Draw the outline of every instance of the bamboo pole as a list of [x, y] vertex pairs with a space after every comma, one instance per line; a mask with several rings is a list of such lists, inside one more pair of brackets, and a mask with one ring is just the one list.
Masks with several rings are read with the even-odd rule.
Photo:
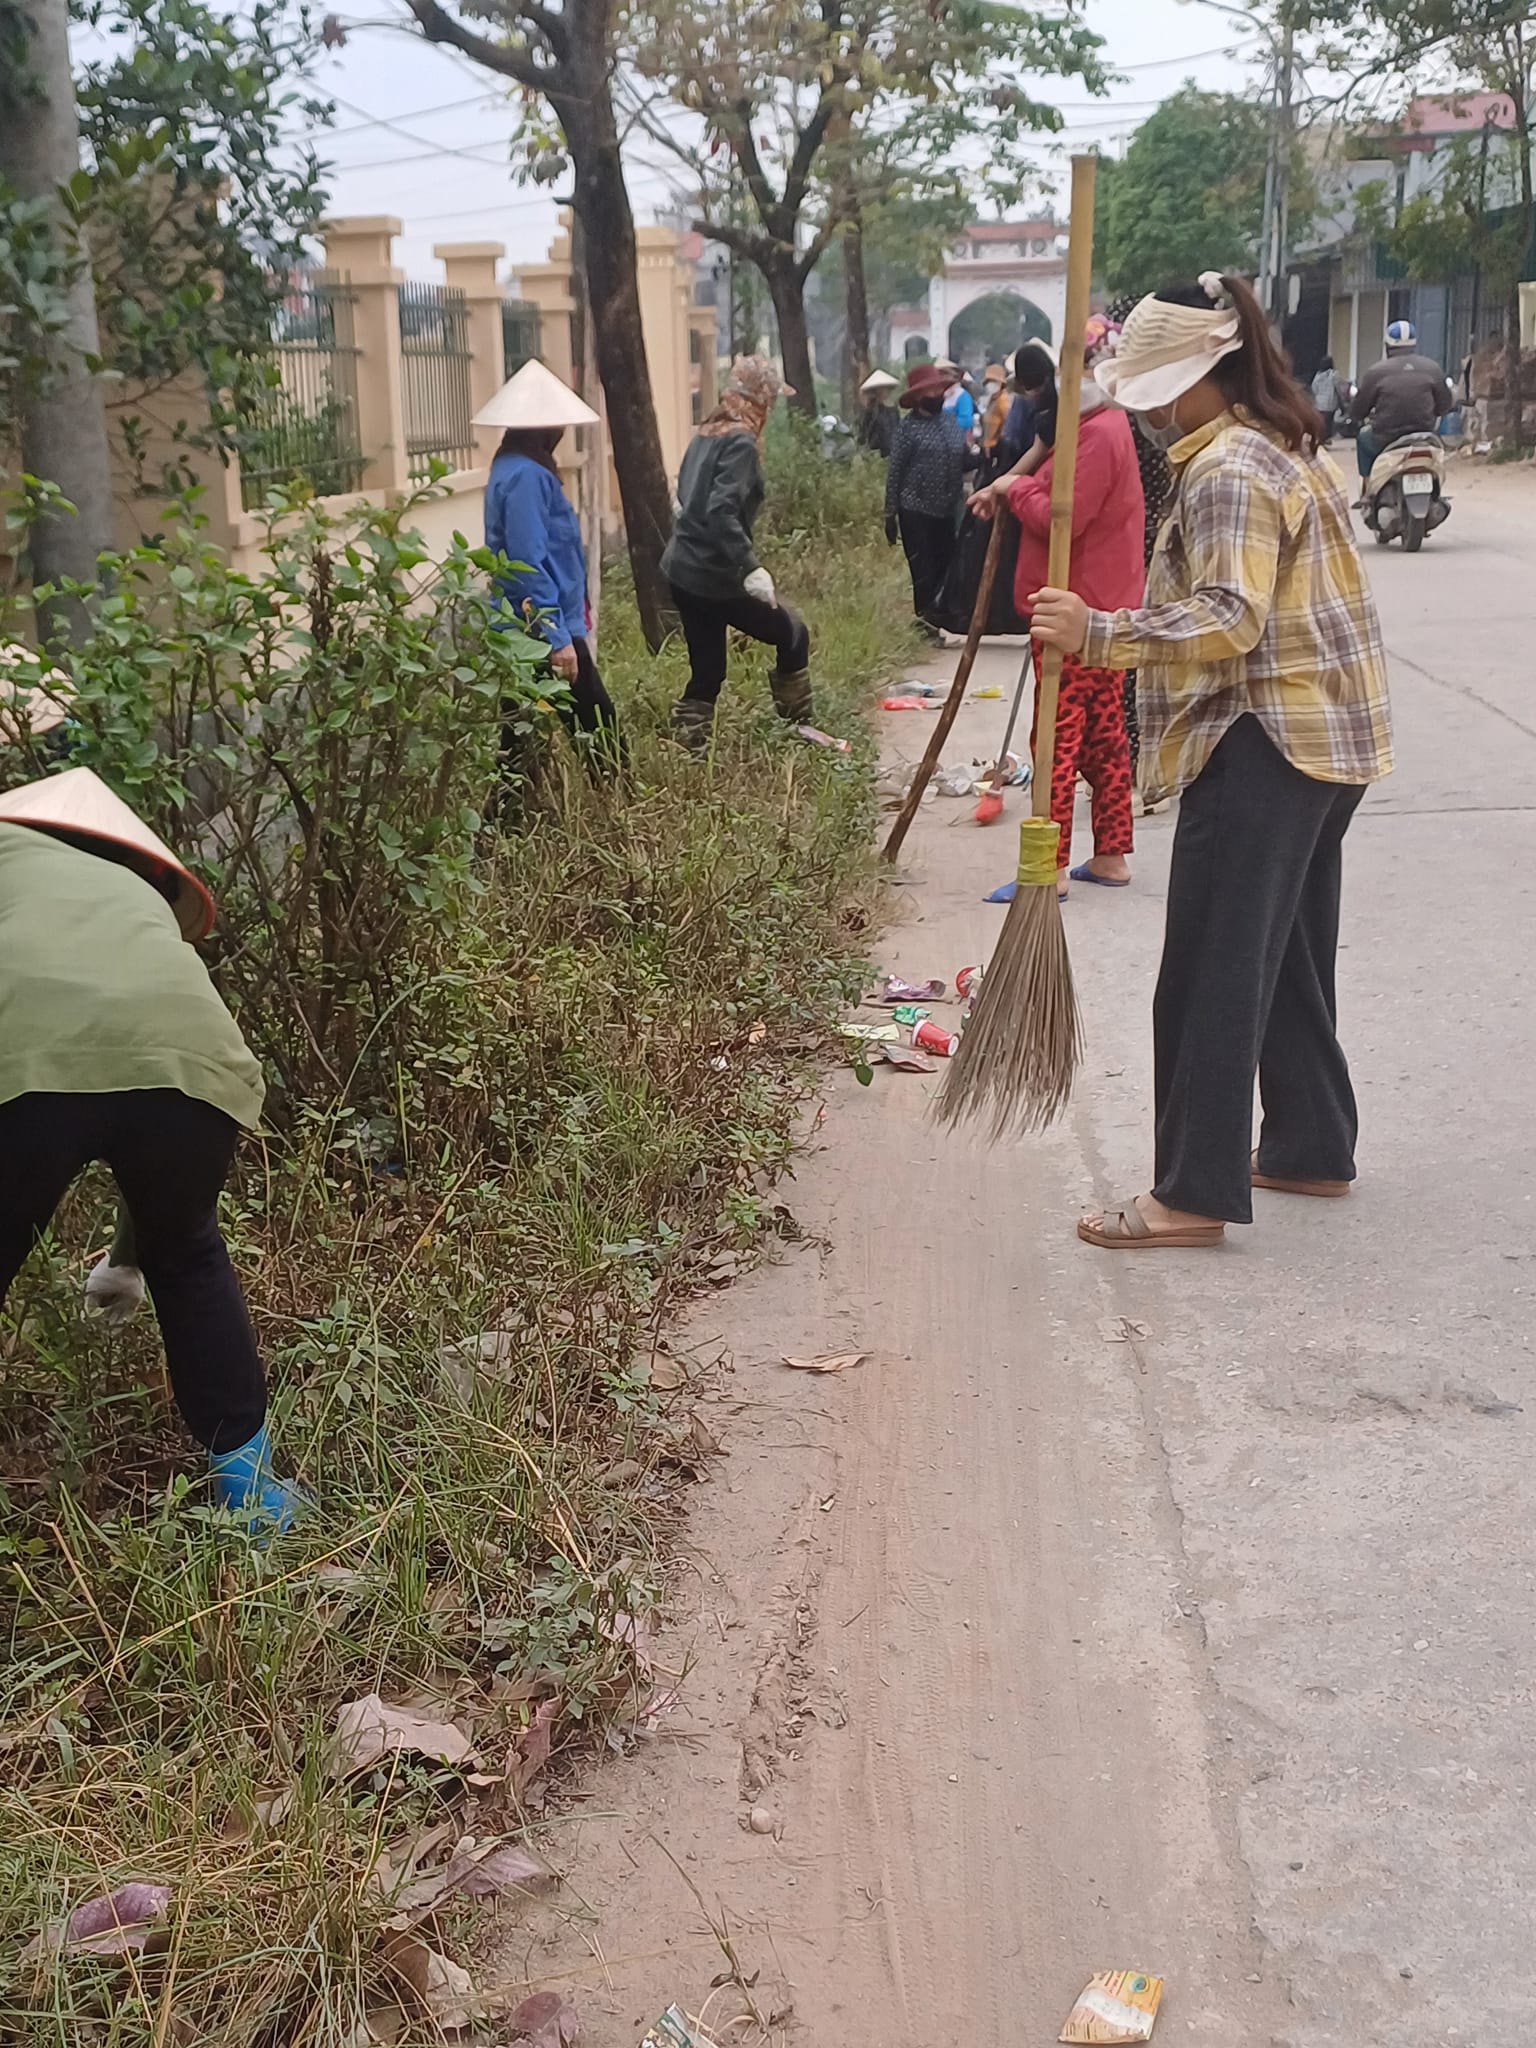
[[[1072, 158], [1071, 219], [1066, 298], [1051, 493], [1047, 582], [1052, 588], [1067, 589], [1070, 575], [1075, 482], [1081, 412], [1082, 345], [1089, 315], [1093, 242], [1092, 231], [1097, 158], [1091, 154]], [[1059, 691], [1063, 657], [1059, 649], [1045, 649], [1038, 682], [1032, 811], [1036, 817], [1049, 817]], [[1081, 232], [1081, 223], [1089, 223], [1088, 233]]]

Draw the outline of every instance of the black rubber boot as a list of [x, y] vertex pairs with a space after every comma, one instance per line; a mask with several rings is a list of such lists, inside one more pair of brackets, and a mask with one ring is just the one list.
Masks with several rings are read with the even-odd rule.
[[778, 715], [787, 722], [798, 725], [810, 722], [813, 715], [813, 700], [809, 668], [804, 667], [787, 673], [776, 670], [771, 674], [770, 683], [773, 702]]
[[712, 737], [715, 706], [707, 700], [684, 697], [673, 706], [670, 723], [672, 737], [694, 756], [702, 756], [708, 753]]

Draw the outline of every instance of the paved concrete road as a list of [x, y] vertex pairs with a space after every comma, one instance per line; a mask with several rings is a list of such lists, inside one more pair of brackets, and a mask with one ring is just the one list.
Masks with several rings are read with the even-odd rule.
[[[1536, 1361], [1536, 1088], [1531, 1061], [1536, 829], [1536, 480], [1490, 471], [1459, 487], [1455, 517], [1418, 558], [1371, 552], [1394, 667], [1401, 770], [1363, 805], [1348, 851], [1341, 1018], [1363, 1102], [1362, 1185], [1339, 1204], [1263, 1196], [1257, 1221], [1220, 1252], [1112, 1257], [1076, 1243], [1078, 1209], [1148, 1184], [1150, 1009], [1172, 818], [1145, 822], [1131, 891], [1076, 890], [1065, 911], [1090, 1040], [1071, 1116], [1047, 1137], [989, 1153], [927, 1121], [931, 1082], [882, 1070], [867, 1091], [833, 1077], [826, 1120], [787, 1198], [826, 1251], [807, 1246], [699, 1311], [692, 1340], [723, 1337], [733, 1364], [698, 1387], [731, 1456], [692, 1519], [697, 1570], [679, 1585], [661, 1664], [687, 1673], [670, 1733], [593, 1785], [573, 1883], [597, 1919], [518, 1947], [517, 1972], [573, 1982], [594, 2048], [621, 2048], [673, 1996], [698, 2010], [721, 1956], [663, 1841], [732, 1936], [764, 2010], [794, 2008], [789, 2038], [810, 2048], [1023, 2048], [1050, 2040], [1090, 1970], [1124, 1966], [1167, 1972], [1171, 1993], [1158, 2038], [1209, 2048], [1491, 2048], [1536, 2029], [1530, 1934], [1536, 1915]], [[921, 976], [987, 957], [1003, 916], [979, 899], [1012, 866], [1012, 830], [976, 831], [968, 804], [939, 800], [921, 812], [888, 965]], [[1006, 708], [993, 700], [964, 710], [950, 759], [995, 747]], [[829, 1380], [784, 1371], [779, 1354], [859, 1349], [869, 1362]], [[927, 719], [890, 716], [889, 744], [916, 754]], [[1018, 654], [990, 649], [976, 681], [1010, 683]], [[760, 1803], [775, 1832], [745, 1828]]]
[[[1236, 1820], [1259, 1929], [1287, 1983], [1303, 2048], [1414, 2048], [1521, 2038], [1536, 2025], [1536, 1982], [1518, 1965], [1536, 1922], [1536, 1831], [1530, 1823], [1536, 1740], [1536, 1204], [1532, 994], [1536, 991], [1536, 481], [1487, 470], [1458, 491], [1452, 519], [1419, 557], [1372, 548], [1371, 567], [1392, 661], [1400, 770], [1366, 799], [1348, 845], [1341, 1023], [1362, 1098], [1361, 1188], [1338, 1206], [1264, 1197], [1256, 1225], [1225, 1255], [1141, 1266], [1105, 1259], [1100, 1282], [1118, 1310], [1151, 1323], [1149, 1390], [1219, 1701], [1219, 1727], [1237, 1768]], [[1166, 827], [1154, 820], [1134, 903], [1108, 897], [1070, 905], [1098, 1071], [1077, 1105], [1076, 1133], [1096, 1194], [1129, 1193], [1147, 1183], [1145, 1003]], [[1118, 994], [1127, 1015], [1103, 1031]]]

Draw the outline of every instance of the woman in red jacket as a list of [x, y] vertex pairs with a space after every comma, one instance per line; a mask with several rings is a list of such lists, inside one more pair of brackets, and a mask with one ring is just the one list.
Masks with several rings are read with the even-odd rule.
[[[1131, 761], [1124, 712], [1123, 671], [1091, 668], [1075, 656], [1065, 656], [1061, 678], [1050, 810], [1060, 829], [1058, 895], [1066, 896], [1068, 879], [1110, 887], [1125, 887], [1131, 878], [1127, 858], [1133, 846]], [[1135, 445], [1127, 415], [1108, 401], [1092, 377], [1084, 377], [1074, 502], [1070, 588], [1096, 610], [1140, 605], [1144, 592], [1144, 500]], [[1048, 558], [1053, 454], [1031, 475], [1015, 476], [998, 485], [1021, 528], [1015, 585], [1015, 609], [1027, 616], [1029, 596], [1043, 585]], [[1069, 868], [1075, 788], [1080, 773], [1092, 789], [1093, 856], [1077, 868]], [[1112, 345], [1113, 331], [1098, 317], [1088, 325], [1084, 362], [1091, 366]], [[1045, 652], [1037, 641], [1034, 652], [1037, 676]]]

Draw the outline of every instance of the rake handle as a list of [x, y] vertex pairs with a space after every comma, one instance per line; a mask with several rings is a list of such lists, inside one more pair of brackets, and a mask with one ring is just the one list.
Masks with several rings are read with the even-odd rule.
[[1003, 525], [1009, 514], [1001, 502], [995, 509], [991, 531], [966, 638], [952, 685], [906, 797], [882, 849], [882, 859], [893, 862], [916, 813], [962, 703], [982, 637], [1000, 556]]
[[[1067, 282], [1058, 388], [1058, 406], [1052, 472], [1047, 580], [1051, 588], [1069, 588], [1075, 483], [1081, 411], [1082, 353], [1090, 306], [1096, 157], [1079, 154], [1072, 159]], [[1058, 703], [1063, 656], [1059, 649], [1045, 648], [1037, 679], [1037, 705], [1032, 814], [1040, 819], [1050, 816]]]

